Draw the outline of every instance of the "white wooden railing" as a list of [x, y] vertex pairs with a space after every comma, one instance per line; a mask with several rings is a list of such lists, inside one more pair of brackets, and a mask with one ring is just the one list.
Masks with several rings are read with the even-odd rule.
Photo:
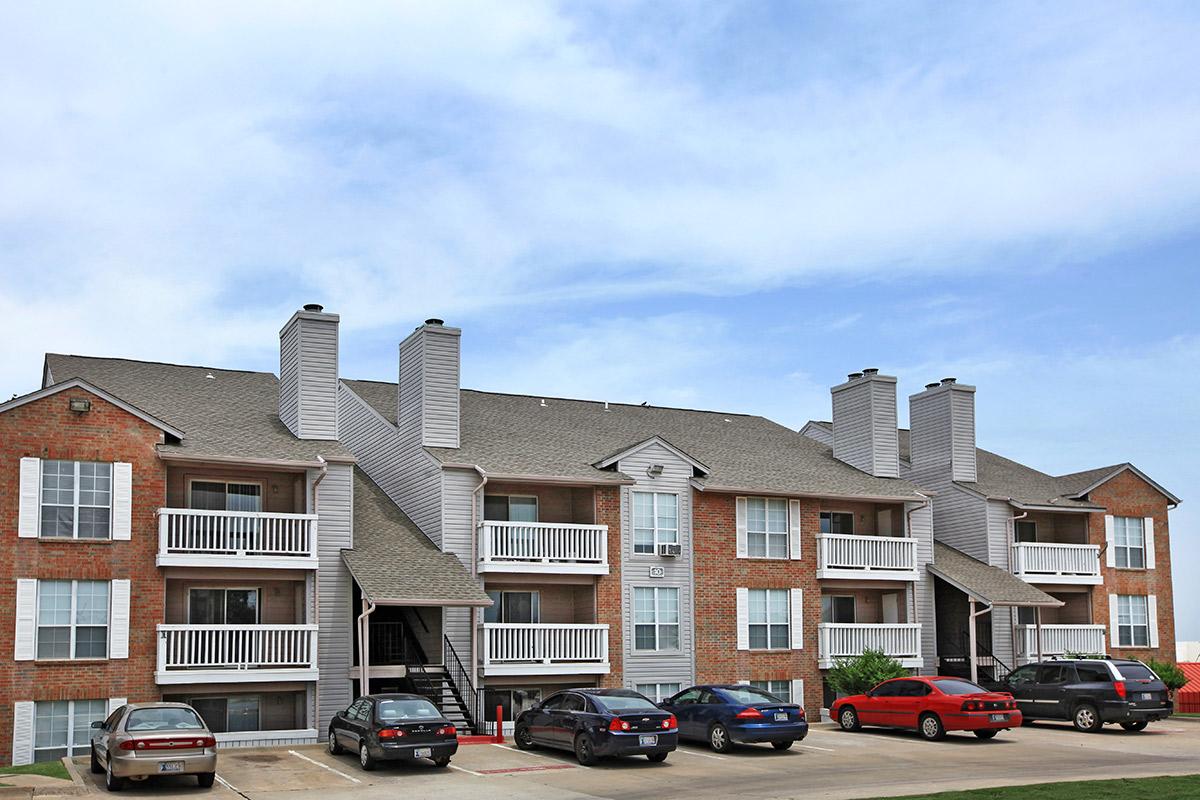
[[607, 568], [607, 551], [608, 529], [606, 525], [486, 521], [479, 525], [478, 557], [482, 566], [506, 566], [539, 571], [570, 570], [570, 566]]
[[[1106, 630], [1105, 625], [1042, 625], [1042, 657], [1061, 656], [1068, 654], [1100, 655], [1106, 652], [1105, 638]], [[1037, 629], [1035, 625], [1017, 625], [1017, 651], [1018, 658], [1025, 661], [1036, 660], [1039, 653], [1037, 645]]]
[[168, 624], [158, 626], [158, 672], [198, 670], [282, 670], [313, 669], [317, 668], [317, 624], [285, 625], [204, 625]]
[[1012, 567], [1014, 574], [1029, 580], [1046, 580], [1058, 578], [1100, 580], [1100, 547], [1096, 545], [1045, 543], [1017, 543], [1012, 546]]
[[818, 570], [849, 570], [863, 573], [878, 572], [911, 572], [917, 569], [917, 539], [903, 537], [851, 535], [841, 534], [819, 534], [817, 538], [818, 546]]
[[484, 666], [509, 663], [554, 664], [608, 664], [608, 624], [545, 624], [485, 623], [482, 627], [482, 659]]
[[159, 556], [217, 556], [288, 558], [316, 558], [317, 515], [256, 512], [242, 512], [163, 508], [158, 510], [159, 530]]
[[903, 662], [906, 666], [921, 659], [921, 625], [917, 623], [885, 623], [875, 624], [853, 623], [820, 623], [818, 627], [818, 649], [819, 661], [827, 666], [837, 659], [858, 656], [868, 649], [878, 650]]

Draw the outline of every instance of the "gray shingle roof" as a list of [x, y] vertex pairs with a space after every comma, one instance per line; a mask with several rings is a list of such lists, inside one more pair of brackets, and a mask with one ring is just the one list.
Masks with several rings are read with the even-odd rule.
[[[669, 408], [503, 394], [465, 390], [461, 392], [461, 445], [459, 449], [430, 448], [430, 452], [444, 463], [476, 464], [493, 475], [540, 475], [594, 482], [620, 482], [624, 476], [591, 465], [657, 435], [712, 470], [698, 482], [706, 488], [799, 495], [915, 499], [917, 489], [907, 481], [874, 477], [833, 458], [828, 448], [795, 431], [759, 416]], [[387, 420], [395, 421], [396, 384], [361, 381], [344, 382]]]
[[278, 379], [271, 373], [230, 370], [120, 359], [46, 354], [46, 365], [55, 383], [78, 377], [177, 427], [186, 435], [181, 443], [161, 445], [159, 449], [189, 456], [218, 456], [280, 460], [314, 461], [318, 455], [328, 460], [354, 460], [349, 451], [337, 441], [298, 440], [278, 418]]
[[1058, 600], [1003, 569], [985, 564], [941, 542], [935, 542], [934, 561], [929, 567], [930, 571], [984, 603], [997, 606], [1045, 606], [1056, 607], [1064, 605], [1063, 601]]
[[354, 504], [354, 548], [341, 551], [344, 562], [367, 597], [376, 603], [487, 606], [492, 602], [456, 556], [439, 550], [360, 468], [355, 467]]

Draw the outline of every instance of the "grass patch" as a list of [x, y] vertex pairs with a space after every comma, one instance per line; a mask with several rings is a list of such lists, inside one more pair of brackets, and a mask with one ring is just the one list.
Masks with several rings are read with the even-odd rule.
[[1200, 796], [1200, 775], [1069, 782], [944, 792], [932, 794], [905, 796], [895, 800], [1128, 800], [1132, 798], [1152, 797], [1156, 800], [1190, 800]]
[[0, 775], [22, 774], [38, 775], [66, 780], [71, 780], [69, 773], [60, 760], [42, 762], [26, 765], [0, 767]]

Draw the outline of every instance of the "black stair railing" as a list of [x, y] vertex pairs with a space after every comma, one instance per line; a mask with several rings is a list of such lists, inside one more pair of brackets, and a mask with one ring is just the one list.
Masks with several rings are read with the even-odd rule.
[[445, 667], [445, 677], [451, 691], [459, 703], [468, 725], [473, 731], [480, 732], [483, 716], [481, 712], [481, 693], [476, 690], [467, 671], [448, 637], [444, 637]]

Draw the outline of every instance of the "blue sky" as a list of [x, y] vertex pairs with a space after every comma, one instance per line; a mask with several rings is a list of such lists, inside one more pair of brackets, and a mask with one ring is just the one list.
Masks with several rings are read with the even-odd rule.
[[1130, 459], [1186, 500], [1171, 518], [1180, 637], [1200, 640], [1200, 584], [1185, 579], [1200, 556], [1199, 322], [1200, 186], [1200, 11], [1191, 3], [636, 3], [214, 3], [7, 5], [0, 9], [0, 312], [9, 333], [0, 354], [0, 393], [33, 389], [45, 350], [273, 369], [278, 327], [299, 304], [316, 300], [343, 315], [343, 374], [392, 379], [396, 342], [417, 322], [434, 314], [465, 328], [464, 383], [469, 387], [757, 412], [794, 426], [829, 413], [828, 386], [865, 365], [899, 375], [901, 398], [945, 374], [978, 385], [980, 445], [1056, 473]]

